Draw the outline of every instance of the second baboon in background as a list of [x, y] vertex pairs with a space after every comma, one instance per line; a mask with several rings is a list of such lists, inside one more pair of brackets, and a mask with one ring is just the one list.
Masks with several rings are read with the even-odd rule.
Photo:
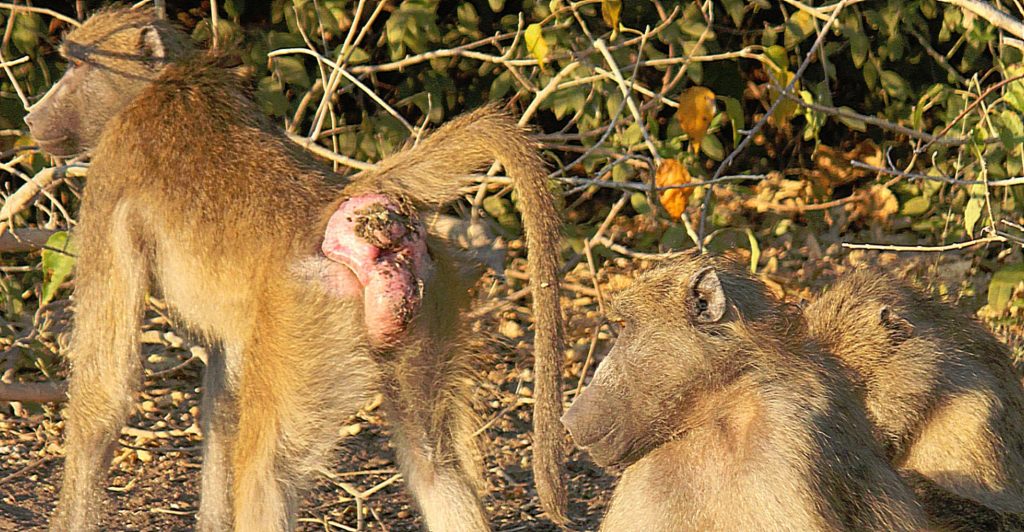
[[[894, 466], [914, 472], [963, 497], [972, 499], [1001, 512], [1024, 512], [1024, 390], [1019, 373], [1014, 369], [1009, 350], [978, 322], [952, 306], [932, 300], [903, 281], [878, 269], [861, 269], [843, 277], [808, 306], [805, 311], [812, 334], [847, 367], [862, 395], [877, 435]], [[926, 510], [940, 520], [950, 507], [946, 503], [930, 504], [925, 496]]]
[[765, 285], [728, 260], [682, 254], [639, 276], [610, 306], [609, 317], [622, 323], [615, 345], [562, 419], [575, 441], [601, 465], [626, 465], [601, 528], [606, 531], [760, 530], [825, 531], [848, 530], [899, 531], [921, 530], [927, 522], [913, 494], [891, 467], [872, 435], [867, 416], [834, 358], [828, 355], [809, 337], [801, 311], [772, 297]]

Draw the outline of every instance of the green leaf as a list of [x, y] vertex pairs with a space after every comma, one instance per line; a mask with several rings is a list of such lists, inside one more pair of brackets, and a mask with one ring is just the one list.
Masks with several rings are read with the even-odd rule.
[[[836, 118], [850, 129], [862, 132], [867, 131], [866, 123], [859, 119], [847, 116], [839, 115]], [[845, 106], [839, 108], [853, 113], [853, 109]]]
[[814, 20], [812, 15], [803, 10], [795, 12], [784, 25], [784, 44], [786, 49], [793, 49], [801, 42], [809, 36], [815, 34]]
[[283, 88], [280, 82], [269, 75], [258, 82], [255, 96], [256, 100], [264, 114], [277, 117], [284, 116], [288, 110], [288, 102], [283, 93]]
[[520, 223], [511, 201], [507, 198], [492, 195], [484, 198], [482, 205], [485, 211], [491, 216], [506, 230], [512, 233], [518, 234], [521, 229]]
[[844, 31], [844, 34], [847, 38], [850, 45], [850, 53], [855, 67], [859, 69], [863, 65], [867, 58], [870, 44], [868, 37], [861, 31], [854, 31], [848, 32]]
[[611, 174], [613, 182], [627, 182], [632, 180], [635, 176], [635, 171], [628, 164], [617, 164], [612, 169]]
[[60, 231], [50, 236], [41, 254], [41, 263], [44, 277], [40, 300], [40, 306], [45, 305], [52, 300], [57, 290], [70, 274], [75, 263], [74, 255], [76, 251], [74, 240], [69, 238], [69, 234], [65, 231]]
[[[819, 133], [826, 119], [825, 115], [812, 110], [806, 107], [802, 112], [807, 120], [807, 126], [804, 131], [803, 138], [806, 142], [812, 139], [817, 139]], [[800, 93], [801, 98], [806, 104], [814, 104], [814, 97], [808, 90], [802, 90]]]
[[622, 134], [620, 138], [622, 143], [627, 146], [633, 146], [639, 144], [643, 138], [643, 132], [638, 124], [634, 122], [635, 123], [630, 124]]
[[490, 88], [488, 98], [491, 100], [498, 100], [504, 97], [513, 87], [513, 80], [510, 71], [505, 70], [493, 79]]
[[918, 216], [924, 214], [929, 210], [931, 205], [929, 199], [923, 196], [914, 196], [901, 205], [901, 214], [908, 216]]
[[237, 20], [245, 11], [246, 4], [245, 0], [225, 0], [224, 4], [224, 9], [227, 15], [233, 19]]
[[275, 57], [272, 64], [283, 82], [303, 88], [308, 89], [311, 85], [310, 79], [302, 60], [296, 57]]
[[502, 11], [504, 7], [505, 0], [488, 0], [489, 6], [493, 13], [498, 13]]
[[474, 32], [478, 30], [479, 26], [479, 17], [474, 6], [470, 2], [460, 4], [457, 8], [457, 13], [460, 30], [465, 30], [469, 32]]
[[11, 38], [18, 50], [25, 54], [35, 57], [37, 55], [39, 40], [46, 34], [46, 26], [39, 14], [21, 11], [14, 19], [14, 26]]
[[866, 84], [869, 90], [873, 90], [877, 87], [878, 79], [878, 71], [873, 62], [866, 62], [862, 69], [863, 76]]
[[985, 184], [972, 184], [969, 190], [970, 198], [966, 206], [964, 213], [964, 222], [965, 230], [972, 239], [974, 236], [974, 229], [981, 216], [985, 198]]
[[745, 2], [742, 0], [722, 0], [726, 11], [732, 20], [736, 28], [742, 28], [742, 23], [745, 11]]
[[267, 42], [269, 50], [275, 50], [285, 48], [297, 48], [305, 47], [304, 41], [302, 39], [300, 35], [283, 32], [272, 31], [267, 33]]
[[743, 109], [741, 104], [737, 99], [726, 96], [719, 96], [719, 99], [724, 102], [726, 110], [726, 115], [732, 127], [732, 135], [734, 147], [740, 142], [740, 130], [745, 129], [745, 121]]
[[987, 298], [989, 307], [996, 312], [1000, 312], [1005, 309], [1010, 300], [1013, 295], [1015, 289], [1020, 283], [1024, 283], [1024, 264], [1013, 264], [1005, 267], [994, 274], [989, 285]]
[[893, 71], [889, 70], [882, 70], [880, 77], [883, 89], [891, 96], [898, 99], [906, 99], [911, 95], [909, 85], [900, 75]]
[[724, 149], [718, 138], [712, 134], [708, 134], [702, 141], [700, 146], [701, 152], [711, 159], [717, 161], [721, 161], [724, 157]]
[[631, 193], [630, 201], [633, 208], [638, 214], [645, 214], [650, 213], [651, 209], [644, 194], [640, 192]]
[[773, 45], [765, 49], [764, 53], [779, 70], [786, 70], [788, 67], [788, 55], [785, 48], [779, 45]]
[[663, 249], [682, 249], [689, 240], [686, 230], [683, 226], [677, 224], [668, 227], [662, 236], [659, 243]]

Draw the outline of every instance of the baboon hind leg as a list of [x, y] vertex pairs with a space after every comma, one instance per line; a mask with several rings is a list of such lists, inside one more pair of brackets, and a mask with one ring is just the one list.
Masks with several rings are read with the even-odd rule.
[[358, 330], [353, 330], [351, 316], [356, 313], [349, 307], [339, 309], [324, 297], [268, 302], [267, 308], [275, 309], [273, 315], [256, 319], [256, 339], [244, 351], [241, 362], [241, 377], [238, 387], [238, 428], [232, 446], [232, 501], [234, 530], [249, 532], [294, 530], [300, 495], [316, 472], [320, 471], [338, 439], [338, 423], [358, 410], [372, 395], [378, 383], [376, 368], [365, 344], [359, 341]]
[[203, 383], [203, 393], [201, 411], [201, 421], [203, 436], [203, 451], [201, 493], [201, 500], [198, 517], [198, 530], [205, 532], [216, 532], [230, 529], [232, 522], [230, 495], [231, 485], [231, 445], [237, 429], [237, 403], [236, 390], [230, 388], [227, 373], [227, 357], [238, 356], [237, 350], [216, 349], [209, 352]]
[[388, 412], [394, 427], [394, 443], [400, 468], [423, 516], [428, 530], [435, 532], [472, 532], [489, 530], [489, 524], [480, 500], [482, 485], [478, 453], [474, 443], [475, 417], [465, 397], [468, 392], [465, 372], [454, 368], [450, 360], [445, 360], [440, 353], [427, 351], [395, 366], [385, 387]]

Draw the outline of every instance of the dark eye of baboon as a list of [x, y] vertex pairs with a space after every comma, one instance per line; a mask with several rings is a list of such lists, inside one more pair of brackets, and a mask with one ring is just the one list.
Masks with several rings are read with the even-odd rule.
[[611, 333], [615, 336], [619, 336], [625, 328], [626, 324], [625, 320], [621, 319], [614, 319], [610, 318], [607, 322], [608, 327]]

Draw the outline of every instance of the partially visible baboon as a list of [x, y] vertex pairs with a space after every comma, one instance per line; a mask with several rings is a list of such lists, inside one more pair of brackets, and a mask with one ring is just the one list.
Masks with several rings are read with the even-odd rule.
[[[952, 306], [933, 300], [897, 278], [877, 269], [861, 269], [844, 276], [805, 309], [811, 333], [844, 364], [862, 395], [877, 435], [894, 466], [914, 472], [963, 497], [1003, 512], [1024, 512], [1024, 389], [1008, 350], [978, 322]], [[950, 505], [941, 501], [932, 505], [925, 497], [926, 510], [938, 518], [948, 517]]]
[[562, 319], [558, 304], [558, 217], [535, 146], [509, 117], [489, 107], [455, 119], [416, 146], [383, 161], [377, 168], [348, 180], [332, 173], [288, 140], [255, 107], [245, 80], [214, 52], [195, 51], [188, 36], [150, 11], [117, 8], [99, 12], [67, 36], [61, 50], [69, 62], [67, 73], [25, 117], [35, 139], [53, 155], [91, 154], [92, 162], [75, 233], [79, 240], [69, 400], [65, 413], [66, 450], [65, 478], [52, 528], [77, 532], [96, 529], [102, 519], [103, 484], [113, 448], [141, 378], [139, 331], [146, 291], [159, 290], [184, 323], [221, 348], [210, 360], [203, 399], [204, 461], [199, 525], [203, 530], [283, 530], [293, 528], [301, 493], [336, 441], [336, 421], [351, 415], [374, 390], [384, 387], [401, 468], [431, 531], [484, 530], [488, 525], [479, 497], [479, 474], [464, 381], [474, 357], [466, 345], [460, 313], [470, 301], [467, 278], [443, 240], [423, 233], [419, 214], [459, 197], [460, 177], [498, 160], [516, 181], [526, 230], [536, 323], [535, 475], [544, 508], [556, 522], [564, 519], [565, 496], [562, 475], [561, 401]]
[[626, 465], [600, 529], [608, 531], [757, 530], [825, 531], [848, 530], [902, 531], [919, 530], [927, 523], [913, 494], [889, 465], [871, 433], [866, 414], [835, 361], [809, 337], [801, 311], [774, 298], [762, 283], [728, 260], [684, 254], [640, 275], [610, 306], [609, 317], [621, 323], [615, 345], [562, 419], [576, 443], [602, 465]]

